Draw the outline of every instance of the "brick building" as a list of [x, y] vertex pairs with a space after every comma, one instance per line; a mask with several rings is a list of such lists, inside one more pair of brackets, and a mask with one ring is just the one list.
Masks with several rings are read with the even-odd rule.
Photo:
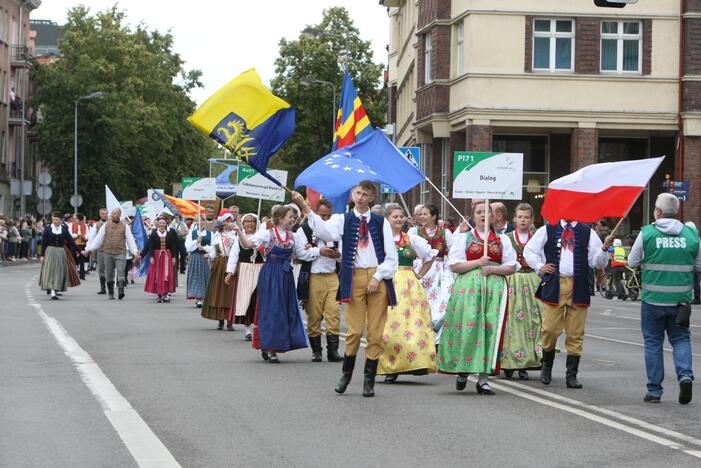
[[[381, 0], [388, 12], [390, 24], [389, 59], [390, 122], [395, 124], [397, 145], [422, 147], [422, 170], [449, 196], [451, 191], [453, 151], [503, 151], [524, 153], [524, 198], [539, 210], [548, 182], [588, 164], [667, 155], [665, 162], [630, 213], [623, 231], [635, 231], [651, 220], [653, 201], [662, 188], [665, 173], [690, 182], [689, 200], [683, 204], [684, 217], [701, 225], [701, 0], [665, 0], [643, 1], [618, 9], [595, 7], [593, 0]], [[411, 192], [409, 201], [441, 204], [441, 199], [426, 186]], [[456, 199], [456, 205], [467, 212], [469, 203]], [[444, 202], [443, 212], [450, 215]]]

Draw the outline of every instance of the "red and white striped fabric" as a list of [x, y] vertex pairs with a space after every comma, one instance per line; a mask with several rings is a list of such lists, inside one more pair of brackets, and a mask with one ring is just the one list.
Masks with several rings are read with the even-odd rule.
[[554, 223], [561, 219], [590, 223], [606, 217], [625, 217], [628, 212], [663, 160], [663, 156], [656, 158], [597, 164], [587, 166], [573, 173], [553, 181], [549, 184], [541, 214], [549, 223]]

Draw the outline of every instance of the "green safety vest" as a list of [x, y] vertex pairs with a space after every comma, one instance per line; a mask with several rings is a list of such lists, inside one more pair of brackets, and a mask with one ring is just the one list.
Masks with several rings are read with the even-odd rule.
[[642, 274], [641, 279], [642, 301], [655, 304], [668, 304], [672, 305], [691, 301], [693, 292], [693, 276], [695, 261], [699, 247], [699, 236], [698, 231], [685, 225], [678, 236], [665, 234], [660, 231], [653, 225], [649, 225], [642, 228], [644, 258], [641, 266]]

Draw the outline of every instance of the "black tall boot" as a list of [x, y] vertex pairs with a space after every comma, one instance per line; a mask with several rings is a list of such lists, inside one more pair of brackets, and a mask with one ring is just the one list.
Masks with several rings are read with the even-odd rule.
[[347, 387], [351, 381], [352, 376], [355, 365], [356, 360], [356, 356], [351, 356], [345, 355], [343, 359], [342, 371], [342, 375], [339, 381], [334, 390], [338, 393], [342, 394], [346, 391]]
[[580, 360], [580, 356], [568, 355], [566, 361], [566, 384], [567, 388], [580, 389], [583, 387], [577, 380], [578, 368]]
[[108, 296], [109, 300], [113, 300], [115, 299], [114, 292], [114, 282], [108, 282], [107, 285], [108, 292]]
[[364, 397], [374, 397], [374, 390], [375, 378], [377, 371], [377, 367], [380, 359], [366, 359], [364, 371], [364, 375], [363, 394]]
[[322, 362], [322, 353], [321, 336], [317, 336], [315, 337], [309, 337], [309, 340], [312, 351], [312, 362]]
[[106, 281], [105, 277], [101, 277], [99, 278], [100, 282], [100, 289], [97, 294], [103, 295], [106, 294]]
[[338, 354], [339, 342], [339, 335], [332, 335], [326, 334], [327, 348], [327, 360], [330, 362], [340, 362], [344, 359]]
[[118, 283], [118, 299], [121, 300], [125, 297], [124, 286], [124, 282], [120, 281]]
[[551, 383], [551, 379], [553, 364], [555, 355], [555, 351], [554, 349], [550, 351], [543, 350], [543, 355], [541, 360], [542, 366], [540, 376], [540, 380], [544, 385], [548, 385]]

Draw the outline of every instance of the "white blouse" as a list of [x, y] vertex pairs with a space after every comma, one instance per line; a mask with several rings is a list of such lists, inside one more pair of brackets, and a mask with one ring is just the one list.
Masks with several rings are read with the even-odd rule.
[[[290, 240], [292, 245], [293, 252], [293, 256], [298, 259], [304, 261], [312, 261], [319, 256], [319, 248], [312, 248], [306, 249], [306, 245], [299, 242], [295, 242], [295, 237], [293, 232], [288, 230], [279, 234], [281, 238]], [[274, 229], [267, 229], [264, 227], [248, 238], [248, 240], [251, 241], [256, 249], [263, 247], [267, 250], [272, 249], [274, 243]]]
[[[448, 256], [448, 264], [452, 266], [467, 261], [466, 255], [467, 243], [467, 233], [457, 233], [454, 238]], [[511, 240], [504, 234], [498, 234], [501, 242], [502, 254], [502, 260], [501, 265], [506, 266], [512, 266], [516, 267], [516, 271], [520, 270], [520, 265], [517, 260], [517, 255], [511, 243]]]

